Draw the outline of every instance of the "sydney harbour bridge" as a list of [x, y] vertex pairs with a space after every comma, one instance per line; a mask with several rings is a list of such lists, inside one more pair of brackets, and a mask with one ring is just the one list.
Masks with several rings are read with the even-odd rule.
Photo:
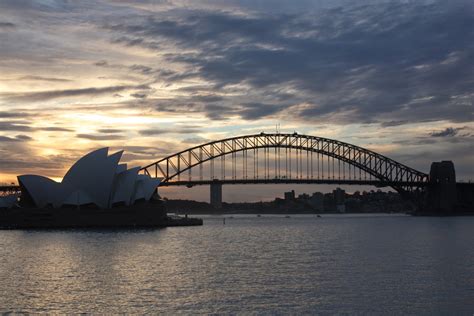
[[[452, 191], [456, 189], [454, 166], [450, 161], [432, 163], [430, 174], [422, 172], [368, 149], [334, 139], [291, 133], [263, 133], [240, 136], [213, 141], [190, 148], [160, 159], [143, 167], [141, 172], [162, 180], [159, 186], [182, 186], [211, 185], [211, 200], [222, 200], [222, 185], [227, 184], [324, 184], [347, 185], [370, 185], [378, 187], [391, 187], [406, 198], [419, 199], [421, 195], [427, 196], [426, 192], [431, 191], [431, 199], [438, 199], [435, 205], [451, 205], [455, 202]], [[11, 190], [19, 189], [13, 186], [7, 189]]]
[[426, 186], [429, 180], [429, 175], [411, 168], [382, 155], [367, 149], [343, 142], [331, 139], [294, 133], [289, 134], [275, 133], [263, 133], [241, 136], [214, 141], [187, 149], [161, 159], [142, 168], [142, 172], [154, 177], [163, 177], [161, 186], [172, 186], [183, 185], [190, 186], [216, 183], [225, 184], [267, 184], [290, 183], [360, 184], [382, 186], [390, 186], [399, 192], [411, 191]]
[[424, 173], [373, 151], [348, 143], [332, 139], [295, 133], [263, 133], [240, 136], [213, 141], [193, 147], [165, 157], [142, 168], [140, 171], [152, 177], [159, 177], [163, 179], [159, 186], [183, 186], [210, 185], [210, 203], [218, 206], [222, 200], [222, 185], [227, 184], [326, 184], [349, 185], [370, 185], [378, 187], [391, 187], [404, 197], [425, 204], [426, 200], [434, 201], [435, 208], [451, 209], [456, 201], [452, 192], [457, 190], [453, 162], [440, 162], [432, 164], [430, 174]]

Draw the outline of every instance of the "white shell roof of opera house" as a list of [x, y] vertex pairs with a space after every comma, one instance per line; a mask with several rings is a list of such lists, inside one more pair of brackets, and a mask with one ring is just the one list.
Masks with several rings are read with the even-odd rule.
[[146, 175], [139, 174], [140, 167], [128, 169], [126, 164], [119, 164], [123, 151], [118, 152], [108, 155], [109, 148], [105, 147], [91, 152], [79, 159], [67, 172], [60, 183], [48, 178], [37, 175], [24, 175], [18, 176], [19, 184], [31, 197], [37, 207], [45, 207], [50, 205], [56, 208], [66, 205], [77, 205], [94, 204], [101, 208], [110, 208], [116, 203], [122, 203], [129, 206], [139, 199], [150, 200], [162, 178], [152, 178]]

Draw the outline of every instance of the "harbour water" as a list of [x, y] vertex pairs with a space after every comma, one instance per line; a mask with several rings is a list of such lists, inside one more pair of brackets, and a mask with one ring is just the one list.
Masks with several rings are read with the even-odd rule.
[[57, 312], [128, 313], [225, 313], [312, 314], [316, 313], [379, 314], [474, 314], [474, 217], [433, 218], [392, 215], [349, 215], [325, 215], [321, 218], [311, 215], [272, 215], [239, 215], [227, 216], [223, 225], [223, 216], [204, 216], [204, 225], [195, 227], [174, 227], [154, 230], [86, 231], [0, 231], [0, 312], [53, 313]]

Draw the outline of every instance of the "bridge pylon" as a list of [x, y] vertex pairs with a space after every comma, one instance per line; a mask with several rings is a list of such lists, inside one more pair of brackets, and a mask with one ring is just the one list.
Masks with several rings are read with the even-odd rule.
[[219, 210], [222, 206], [222, 183], [218, 180], [213, 180], [210, 186], [210, 202], [211, 206]]
[[432, 162], [430, 170], [430, 180], [425, 208], [427, 212], [436, 213], [449, 214], [455, 212], [457, 201], [457, 190], [455, 170], [454, 165], [452, 161], [443, 161], [439, 162]]

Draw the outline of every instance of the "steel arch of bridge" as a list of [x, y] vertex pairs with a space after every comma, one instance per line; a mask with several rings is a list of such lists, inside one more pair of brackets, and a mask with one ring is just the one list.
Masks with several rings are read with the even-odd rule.
[[[190, 148], [163, 158], [142, 168], [141, 171], [151, 176], [164, 178], [161, 185], [181, 185], [208, 184], [212, 181], [205, 181], [202, 177], [202, 165], [217, 158], [225, 159], [225, 155], [231, 155], [234, 161], [236, 152], [243, 152], [243, 157], [247, 163], [247, 152], [251, 151], [258, 156], [259, 149], [264, 149], [265, 159], [269, 156], [270, 148], [274, 148], [275, 154], [280, 155], [280, 149], [290, 150], [304, 151], [308, 154], [316, 154], [332, 158], [334, 163], [334, 159], [344, 162], [375, 177], [376, 181], [350, 180], [335, 181], [333, 168], [333, 179], [316, 179], [312, 181], [308, 179], [291, 179], [279, 177], [269, 178], [265, 172], [265, 179], [249, 179], [245, 173], [244, 179], [236, 179], [234, 170], [235, 160], [232, 169], [232, 180], [226, 180], [230, 183], [325, 183], [369, 184], [384, 186], [390, 186], [400, 192], [410, 191], [417, 188], [426, 186], [430, 180], [428, 174], [423, 173], [375, 152], [361, 147], [340, 141], [331, 139], [294, 133], [260, 133], [217, 140]], [[191, 181], [191, 169], [200, 166], [200, 180]], [[177, 177], [187, 171], [189, 172], [189, 179], [185, 181], [175, 181]], [[213, 179], [214, 165], [212, 165], [211, 177]], [[269, 163], [265, 162], [265, 171]]]

